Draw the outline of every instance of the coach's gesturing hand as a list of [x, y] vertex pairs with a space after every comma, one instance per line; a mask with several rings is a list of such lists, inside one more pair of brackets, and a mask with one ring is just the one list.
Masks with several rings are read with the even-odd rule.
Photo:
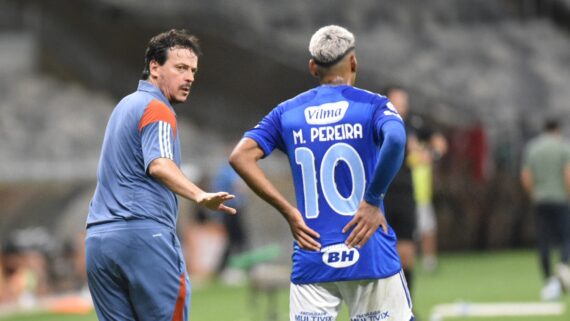
[[229, 214], [236, 214], [236, 209], [227, 206], [223, 204], [224, 202], [235, 198], [235, 195], [230, 194], [226, 192], [209, 193], [205, 192], [200, 195], [197, 201], [198, 204], [206, 207], [212, 210], [218, 211], [225, 212]]
[[212, 210], [225, 212], [231, 214], [235, 214], [236, 210], [223, 204], [223, 203], [236, 197], [226, 192], [209, 193], [204, 191], [189, 180], [175, 163], [171, 160], [167, 158], [157, 158], [150, 163], [148, 173], [163, 184], [174, 193], [193, 201]]
[[370, 204], [363, 200], [360, 204], [358, 209], [352, 220], [343, 228], [342, 232], [346, 233], [353, 227], [352, 231], [344, 243], [349, 247], [354, 247], [361, 248], [377, 230], [381, 226], [384, 232], [388, 234], [388, 226], [385, 217], [380, 208]]

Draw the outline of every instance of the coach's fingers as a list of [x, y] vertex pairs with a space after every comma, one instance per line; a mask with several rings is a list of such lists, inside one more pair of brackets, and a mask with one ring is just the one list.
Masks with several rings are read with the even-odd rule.
[[231, 214], [233, 215], [237, 213], [237, 210], [234, 208], [227, 206], [223, 204], [220, 204], [218, 208], [218, 210], [219, 210], [226, 213]]
[[229, 200], [235, 198], [235, 195], [231, 194], [230, 194], [227, 192], [216, 192], [218, 193], [214, 193], [213, 197], [221, 199], [225, 201], [225, 200]]

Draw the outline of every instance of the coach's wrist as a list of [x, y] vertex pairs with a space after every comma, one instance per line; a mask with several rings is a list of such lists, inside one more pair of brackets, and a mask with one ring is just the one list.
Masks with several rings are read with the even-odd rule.
[[200, 190], [201, 191], [196, 191], [193, 196], [193, 197], [189, 198], [198, 204], [201, 204], [206, 200], [207, 196], [208, 193], [204, 191]]

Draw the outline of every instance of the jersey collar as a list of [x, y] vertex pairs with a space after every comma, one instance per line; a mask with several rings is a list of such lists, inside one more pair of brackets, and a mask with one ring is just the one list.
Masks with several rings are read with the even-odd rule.
[[137, 91], [142, 91], [147, 92], [159, 99], [170, 107], [172, 108], [171, 104], [158, 87], [157, 87], [148, 81], [144, 80], [139, 80]]

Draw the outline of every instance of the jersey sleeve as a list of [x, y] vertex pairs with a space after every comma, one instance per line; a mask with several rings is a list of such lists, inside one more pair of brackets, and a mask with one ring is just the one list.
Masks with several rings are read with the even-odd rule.
[[146, 172], [151, 162], [158, 158], [166, 158], [174, 160], [174, 141], [176, 137], [177, 124], [174, 112], [167, 106], [163, 103], [153, 99], [146, 108], [141, 118], [138, 126], [141, 137], [141, 143], [145, 169]]
[[399, 170], [402, 164], [404, 158], [406, 142], [406, 136], [404, 126], [400, 123], [389, 121], [385, 121], [381, 128], [382, 140], [383, 142], [379, 150], [378, 161], [369, 185], [363, 198], [369, 203], [376, 206], [380, 206], [385, 195], [389, 185]]
[[399, 122], [403, 125], [403, 121], [401, 117], [398, 113], [396, 109], [388, 99], [384, 98], [380, 100], [374, 111], [373, 116], [373, 120], [375, 139], [377, 142], [381, 141], [382, 133], [382, 126], [388, 121], [395, 121]]
[[253, 128], [247, 131], [243, 136], [249, 138], [257, 142], [257, 143], [264, 152], [264, 158], [266, 157], [276, 148], [284, 151], [284, 142], [282, 138], [281, 113], [281, 109], [278, 107], [274, 109], [267, 115]]

